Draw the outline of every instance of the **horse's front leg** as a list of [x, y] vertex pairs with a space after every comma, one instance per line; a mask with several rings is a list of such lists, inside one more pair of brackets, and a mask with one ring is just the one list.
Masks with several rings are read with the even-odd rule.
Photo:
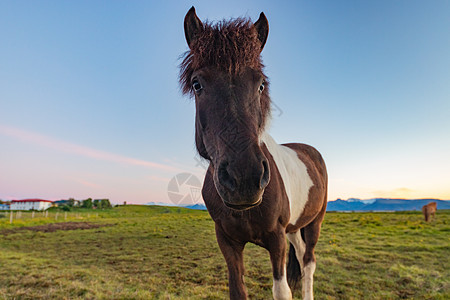
[[292, 294], [287, 281], [286, 263], [285, 259], [286, 253], [286, 237], [283, 229], [280, 228], [279, 232], [270, 233], [266, 238], [264, 242], [265, 246], [269, 252], [272, 265], [273, 277], [273, 298], [276, 300], [292, 300]]
[[244, 283], [244, 270], [243, 251], [246, 243], [240, 243], [235, 241], [231, 239], [225, 234], [220, 225], [216, 224], [216, 234], [218, 243], [221, 250], [226, 261], [228, 269], [229, 287], [230, 300], [238, 300], [247, 299], [247, 294]]

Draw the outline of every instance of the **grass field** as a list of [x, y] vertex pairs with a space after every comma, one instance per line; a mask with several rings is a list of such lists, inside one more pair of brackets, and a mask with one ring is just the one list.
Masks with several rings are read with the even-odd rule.
[[[31, 213], [22, 213], [21, 218], [10, 223], [9, 215], [3, 216], [0, 212], [0, 299], [224, 299], [228, 298], [226, 266], [215, 240], [214, 226], [207, 212], [176, 208], [137, 206], [125, 206], [105, 211], [71, 212], [67, 215], [60, 211], [57, 220], [54, 211], [46, 217], [38, 213], [31, 219]], [[316, 248], [317, 268], [315, 275], [315, 299], [450, 299], [450, 211], [438, 211], [436, 221], [426, 225], [419, 212], [391, 213], [328, 213], [323, 224], [321, 237]], [[250, 244], [245, 249], [246, 283], [250, 299], [272, 299], [271, 293], [272, 279], [268, 253], [263, 249]], [[41, 231], [51, 227], [45, 224], [58, 222], [85, 222], [97, 225], [109, 225], [88, 229], [77, 229], [77, 223], [70, 228], [63, 224], [47, 232]], [[301, 291], [294, 291], [294, 297], [301, 300]]]

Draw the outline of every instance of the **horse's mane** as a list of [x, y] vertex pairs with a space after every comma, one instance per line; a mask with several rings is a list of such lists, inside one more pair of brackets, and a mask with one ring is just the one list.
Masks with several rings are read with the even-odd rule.
[[220, 70], [233, 74], [240, 73], [246, 66], [262, 72], [263, 66], [260, 56], [261, 43], [259, 41], [257, 32], [249, 18], [238, 18], [228, 21], [224, 20], [213, 24], [209, 22], [204, 23], [203, 30], [190, 45], [190, 50], [184, 54], [184, 58], [180, 66], [180, 74], [179, 78], [183, 94], [192, 93], [191, 81], [191, 77], [194, 71], [204, 67], [214, 67]]

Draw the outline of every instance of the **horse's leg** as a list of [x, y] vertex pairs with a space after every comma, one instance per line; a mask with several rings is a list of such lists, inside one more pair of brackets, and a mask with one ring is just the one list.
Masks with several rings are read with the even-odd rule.
[[296, 232], [287, 234], [287, 237], [290, 243], [288, 268], [288, 282], [292, 290], [297, 288], [298, 283], [302, 278], [302, 272], [304, 275], [304, 265], [303, 260], [306, 249], [305, 243], [301, 235], [301, 231], [300, 229]]
[[287, 281], [286, 262], [286, 237], [283, 229], [280, 228], [279, 232], [269, 234], [264, 241], [265, 247], [269, 252], [272, 265], [273, 277], [273, 298], [276, 300], [292, 300], [292, 295]]
[[325, 213], [325, 209], [323, 209], [312, 223], [308, 224], [304, 229], [305, 253], [303, 259], [304, 271], [304, 275], [302, 279], [302, 288], [303, 300], [307, 299], [310, 300], [314, 299], [313, 292], [313, 278], [316, 267], [316, 261], [314, 251], [315, 246], [317, 243], [320, 233], [321, 224]]
[[303, 272], [304, 267], [303, 258], [306, 250], [306, 246], [304, 241], [301, 236], [301, 232], [300, 228], [297, 232], [293, 233], [289, 233], [288, 232], [287, 237], [289, 241], [294, 247], [296, 256], [301, 268], [301, 272]]
[[229, 288], [230, 300], [238, 300], [247, 299], [247, 295], [244, 283], [244, 272], [243, 251], [246, 243], [239, 243], [231, 239], [225, 234], [220, 226], [216, 224], [216, 235], [219, 246], [222, 252], [227, 264], [228, 270]]

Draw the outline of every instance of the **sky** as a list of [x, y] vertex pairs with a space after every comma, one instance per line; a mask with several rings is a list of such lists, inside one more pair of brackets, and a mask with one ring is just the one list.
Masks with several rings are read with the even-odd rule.
[[[266, 75], [270, 78], [273, 118], [270, 133], [278, 143], [300, 142], [312, 145], [321, 152], [327, 164], [329, 176], [329, 200], [354, 197], [364, 199], [382, 197], [450, 199], [450, 1], [440, 1], [257, 1], [5, 1], [0, 1], [0, 200], [34, 198], [54, 200], [63, 199], [109, 198], [113, 203], [175, 202], [169, 192], [189, 176], [203, 181], [205, 166], [196, 152], [194, 141], [194, 101], [181, 94], [178, 82], [178, 67], [181, 55], [188, 50], [183, 31], [183, 18], [193, 4], [200, 19], [213, 21], [244, 16], [256, 21], [262, 10], [269, 20], [269, 36], [262, 54]], [[187, 184], [180, 186], [179, 194], [193, 192]], [[201, 201], [197, 196], [188, 201]]]

